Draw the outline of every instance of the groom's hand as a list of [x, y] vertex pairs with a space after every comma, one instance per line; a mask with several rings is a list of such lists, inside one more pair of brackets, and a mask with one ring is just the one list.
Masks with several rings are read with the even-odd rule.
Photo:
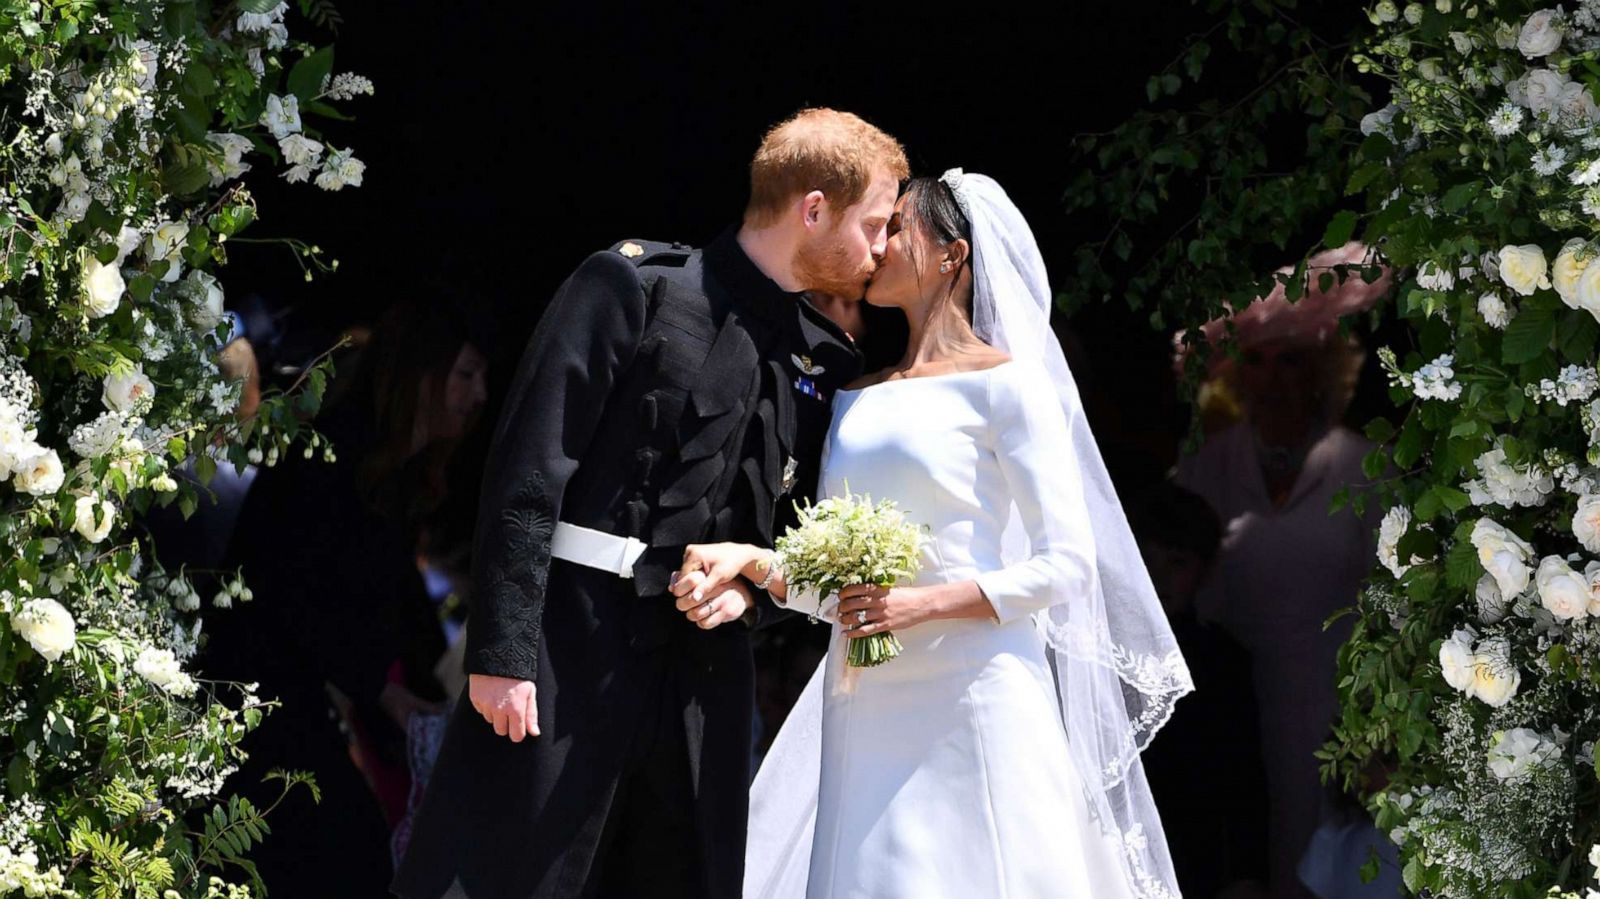
[[531, 681], [489, 675], [471, 674], [469, 678], [469, 695], [472, 705], [494, 728], [497, 735], [508, 736], [514, 742], [521, 742], [525, 736], [539, 736], [535, 684]]
[[753, 596], [749, 586], [741, 579], [735, 578], [732, 582], [707, 590], [701, 588], [707, 580], [703, 572], [696, 571], [680, 575], [674, 586], [675, 595], [678, 587], [686, 588], [675, 600], [675, 607], [700, 628], [709, 630], [725, 623], [739, 619], [753, 606]]

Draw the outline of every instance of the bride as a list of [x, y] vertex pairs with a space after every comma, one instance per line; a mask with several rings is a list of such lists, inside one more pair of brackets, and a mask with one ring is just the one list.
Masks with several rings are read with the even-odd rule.
[[[1082, 413], [1076, 388], [1049, 326], [1050, 293], [1038, 248], [1025, 221], [996, 181], [956, 170], [910, 183], [889, 225], [890, 238], [865, 300], [905, 312], [912, 336], [901, 364], [866, 377], [835, 397], [818, 495], [852, 492], [895, 501], [909, 519], [928, 528], [919, 577], [895, 588], [851, 587], [830, 598], [790, 596], [769, 550], [738, 544], [692, 545], [673, 591], [690, 619], [707, 623], [728, 617], [702, 599], [740, 574], [766, 587], [779, 602], [829, 620], [838, 638], [778, 736], [753, 785], [745, 878], [746, 899], [967, 897], [1153, 899], [1179, 896], [1163, 835], [1137, 756], [1192, 685]], [[897, 658], [876, 668], [844, 668], [845, 641], [892, 629], [905, 647]]]

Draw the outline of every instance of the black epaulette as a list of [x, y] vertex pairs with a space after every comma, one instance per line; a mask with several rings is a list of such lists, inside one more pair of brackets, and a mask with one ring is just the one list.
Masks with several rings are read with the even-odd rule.
[[614, 245], [610, 250], [641, 266], [649, 264], [656, 265], [683, 266], [694, 250], [688, 244], [638, 240], [627, 240]]

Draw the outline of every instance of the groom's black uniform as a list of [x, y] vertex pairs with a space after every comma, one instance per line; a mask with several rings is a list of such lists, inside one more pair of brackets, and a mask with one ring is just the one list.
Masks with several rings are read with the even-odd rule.
[[[859, 374], [859, 357], [844, 332], [796, 295], [784, 292], [752, 263], [729, 231], [704, 250], [631, 241], [588, 258], [562, 288], [538, 325], [516, 374], [486, 467], [474, 565], [476, 592], [468, 630], [467, 671], [535, 681], [541, 736], [516, 744], [496, 734], [463, 696], [454, 714], [395, 886], [406, 899], [434, 899], [446, 893], [478, 899], [602, 896], [737, 898], [741, 890], [753, 712], [753, 672], [746, 627], [738, 623], [703, 632], [676, 610], [666, 585], [688, 543], [728, 540], [769, 544], [792, 499], [814, 487], [833, 392]], [[551, 558], [551, 536], [558, 520], [648, 542], [631, 579]]]

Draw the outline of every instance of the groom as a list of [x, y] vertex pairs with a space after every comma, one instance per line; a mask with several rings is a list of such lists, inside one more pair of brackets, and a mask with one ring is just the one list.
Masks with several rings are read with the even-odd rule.
[[738, 897], [741, 889], [753, 705], [753, 673], [746, 628], [714, 627], [735, 617], [754, 618], [753, 585], [739, 583], [711, 600], [718, 611], [697, 628], [677, 611], [667, 586], [689, 543], [729, 540], [771, 544], [777, 511], [814, 484], [833, 392], [859, 374], [860, 360], [846, 333], [798, 296], [807, 289], [859, 298], [886, 241], [886, 226], [908, 163], [895, 139], [851, 114], [816, 108], [798, 114], [769, 131], [751, 163], [751, 198], [741, 223], [703, 249], [629, 241], [587, 259], [558, 292], [531, 339], [516, 376], [486, 465], [475, 555], [475, 597], [467, 644], [468, 696], [456, 708], [394, 888], [404, 899], [564, 897]]

